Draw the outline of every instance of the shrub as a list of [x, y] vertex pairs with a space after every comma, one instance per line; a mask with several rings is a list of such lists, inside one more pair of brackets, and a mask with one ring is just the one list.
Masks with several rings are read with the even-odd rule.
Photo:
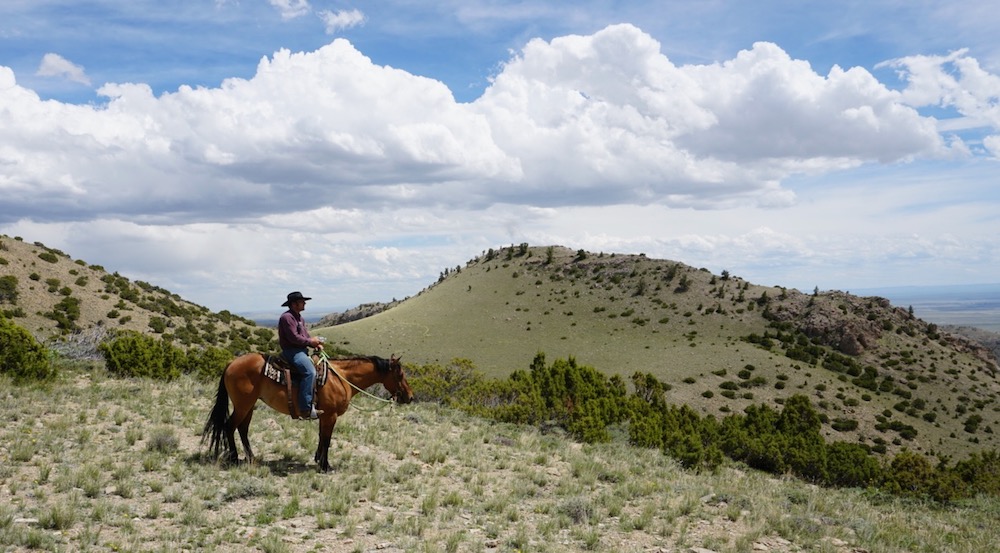
[[408, 380], [413, 390], [415, 396], [419, 397], [421, 401], [433, 402], [445, 405], [452, 405], [463, 389], [479, 384], [483, 379], [483, 375], [475, 369], [474, 363], [467, 359], [454, 358], [448, 365], [430, 364], [408, 367]]
[[67, 296], [55, 305], [53, 311], [44, 313], [45, 317], [57, 322], [57, 327], [66, 332], [72, 331], [77, 329], [76, 321], [80, 316], [80, 299]]
[[0, 317], [0, 373], [13, 377], [15, 381], [46, 380], [56, 375], [56, 369], [49, 359], [48, 352], [28, 331], [4, 317]]
[[37, 256], [44, 261], [51, 263], [57, 263], [58, 257], [54, 254], [50, 252], [43, 252]]
[[966, 460], [958, 462], [955, 467], [954, 472], [967, 484], [970, 489], [995, 496], [1000, 496], [1000, 452], [995, 450], [980, 452], [975, 452]]
[[845, 418], [837, 418], [832, 421], [831, 427], [835, 430], [843, 432], [846, 431], [852, 431], [857, 429], [859, 425], [858, 421], [853, 419]]
[[13, 309], [5, 310], [0, 311], [0, 316], [4, 316], [11, 319], [16, 318], [23, 318], [27, 316], [25, 311], [21, 307], [17, 307]]
[[920, 455], [904, 449], [893, 460], [888, 469], [884, 485], [887, 490], [894, 494], [918, 497], [927, 497], [940, 502], [950, 501], [968, 494], [964, 483], [957, 472], [935, 468], [926, 457]]
[[0, 278], [0, 304], [7, 303], [12, 305], [16, 305], [19, 296], [17, 288], [18, 284], [18, 278], [12, 275], [5, 275]]
[[202, 348], [193, 348], [187, 351], [183, 369], [185, 373], [194, 375], [199, 379], [205, 381], [211, 381], [218, 379], [224, 369], [233, 358], [233, 354], [229, 351], [222, 348], [209, 346]]
[[979, 415], [970, 415], [964, 422], [964, 429], [966, 433], [974, 434], [978, 431], [979, 427], [983, 420], [983, 418]]
[[118, 376], [142, 376], [168, 380], [175, 378], [180, 375], [186, 358], [183, 351], [163, 341], [132, 331], [125, 330], [118, 333], [109, 341], [103, 342], [98, 349], [104, 358], [108, 371]]
[[609, 378], [592, 367], [578, 365], [573, 358], [556, 360], [551, 366], [546, 365], [544, 354], [539, 353], [533, 361], [530, 372], [517, 370], [505, 381], [482, 381], [468, 387], [456, 401], [459, 407], [475, 414], [514, 424], [554, 424], [568, 431], [578, 439], [591, 442], [609, 441], [610, 437], [606, 427], [621, 420], [624, 415], [621, 405], [625, 395], [625, 383], [618, 377]]
[[846, 487], [867, 487], [878, 484], [882, 479], [882, 469], [880, 464], [862, 445], [843, 442], [835, 442], [827, 445], [827, 474], [826, 483], [833, 486]]
[[167, 327], [167, 322], [164, 318], [157, 316], [151, 316], [148, 324], [149, 328], [155, 333], [159, 334], [163, 334]]

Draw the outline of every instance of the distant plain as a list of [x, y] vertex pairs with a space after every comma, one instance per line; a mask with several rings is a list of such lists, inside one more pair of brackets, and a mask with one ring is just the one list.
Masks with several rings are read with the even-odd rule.
[[970, 326], [993, 332], [1000, 332], [1000, 284], [973, 285], [875, 288], [858, 290], [851, 292], [864, 296], [876, 295], [888, 298], [895, 305], [913, 307], [914, 314], [921, 319], [941, 325]]

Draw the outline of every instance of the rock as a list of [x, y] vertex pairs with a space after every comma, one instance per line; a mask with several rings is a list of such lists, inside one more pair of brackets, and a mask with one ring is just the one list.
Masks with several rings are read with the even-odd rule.
[[838, 346], [838, 350], [842, 353], [852, 356], [857, 356], [864, 352], [864, 348], [858, 338], [851, 334], [847, 334], [842, 337]]

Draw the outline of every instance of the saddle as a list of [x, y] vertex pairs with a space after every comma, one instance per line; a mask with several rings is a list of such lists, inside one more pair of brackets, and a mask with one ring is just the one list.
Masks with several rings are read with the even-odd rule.
[[[276, 383], [285, 387], [288, 400], [289, 412], [293, 419], [300, 418], [292, 387], [293, 383], [301, 380], [301, 375], [296, 372], [296, 368], [279, 354], [264, 355], [265, 363], [263, 370], [263, 375]], [[326, 359], [321, 359], [318, 364], [314, 355], [312, 360], [316, 370], [316, 376], [313, 393], [315, 398], [316, 391], [327, 383], [329, 364]]]

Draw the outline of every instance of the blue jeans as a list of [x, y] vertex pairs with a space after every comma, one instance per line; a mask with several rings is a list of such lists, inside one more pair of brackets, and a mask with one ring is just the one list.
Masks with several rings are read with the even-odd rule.
[[298, 369], [298, 374], [300, 378], [298, 385], [298, 402], [299, 410], [301, 415], [308, 415], [311, 409], [313, 400], [313, 389], [316, 377], [315, 367], [305, 348], [289, 348], [282, 350], [282, 356], [294, 366]]

